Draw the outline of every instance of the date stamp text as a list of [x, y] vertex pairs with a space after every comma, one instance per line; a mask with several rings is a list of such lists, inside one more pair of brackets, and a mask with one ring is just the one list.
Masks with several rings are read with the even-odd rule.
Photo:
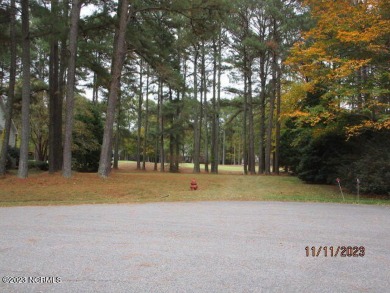
[[305, 249], [306, 257], [321, 257], [319, 256], [328, 257], [364, 257], [366, 252], [366, 250], [364, 246], [306, 246]]

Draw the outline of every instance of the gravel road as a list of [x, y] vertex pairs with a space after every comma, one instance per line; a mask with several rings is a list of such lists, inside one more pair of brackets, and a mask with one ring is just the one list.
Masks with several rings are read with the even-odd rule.
[[[0, 208], [0, 292], [390, 292], [390, 207], [358, 205], [272, 202], [194, 202], [190, 203], [163, 203], [120, 205], [96, 205]], [[305, 246], [314, 247], [316, 256], [306, 256]], [[358, 249], [346, 249], [344, 258], [338, 246], [365, 247]], [[334, 253], [339, 255], [331, 257], [331, 246]], [[327, 257], [323, 246], [328, 246]]]

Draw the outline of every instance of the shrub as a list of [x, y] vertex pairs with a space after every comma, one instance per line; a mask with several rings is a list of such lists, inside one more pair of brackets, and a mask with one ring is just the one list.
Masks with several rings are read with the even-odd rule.
[[100, 154], [100, 150], [103, 139], [103, 134], [104, 128], [102, 119], [98, 107], [88, 100], [79, 100], [80, 105], [75, 116], [75, 129], [73, 137], [72, 155], [73, 157], [72, 168], [80, 172], [95, 172], [98, 170]]
[[39, 170], [46, 171], [50, 170], [49, 169], [49, 165], [48, 162], [42, 161], [35, 161], [31, 160], [29, 161], [28, 162], [28, 168], [30, 169], [35, 168]]
[[306, 182], [310, 183], [331, 184], [338, 176], [338, 169], [341, 164], [347, 164], [353, 155], [353, 149], [351, 144], [346, 141], [344, 136], [334, 132], [330, 132], [324, 134], [317, 138], [311, 140], [308, 145], [302, 148], [300, 161], [297, 167], [297, 174], [300, 179]]
[[390, 198], [390, 151], [389, 147], [390, 141], [390, 134], [382, 131], [381, 133], [374, 133], [367, 134], [359, 139], [364, 141], [361, 145], [361, 156], [356, 160], [339, 168], [339, 174], [340, 178], [345, 178], [345, 186], [352, 192], [356, 193], [357, 185], [357, 179], [360, 179], [360, 189], [361, 193], [371, 194], [384, 195]]
[[10, 169], [15, 168], [17, 167], [19, 163], [20, 151], [18, 148], [14, 147], [8, 146], [7, 151], [7, 156], [6, 169]]

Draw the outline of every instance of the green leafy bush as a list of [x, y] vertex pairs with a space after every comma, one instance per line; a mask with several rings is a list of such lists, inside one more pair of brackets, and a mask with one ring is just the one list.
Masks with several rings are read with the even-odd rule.
[[75, 128], [73, 138], [72, 155], [73, 159], [72, 164], [72, 168], [80, 172], [95, 172], [98, 170], [100, 154], [100, 149], [103, 138], [103, 122], [99, 110], [95, 104], [85, 99], [78, 99], [78, 105], [77, 112], [75, 116]]
[[7, 156], [6, 169], [10, 169], [15, 168], [17, 167], [19, 163], [20, 151], [18, 148], [14, 147], [8, 146], [7, 151]]
[[338, 177], [338, 169], [340, 165], [350, 162], [353, 151], [352, 145], [346, 141], [344, 136], [334, 132], [330, 132], [313, 139], [306, 146], [301, 149], [301, 158], [297, 167], [297, 176], [304, 181], [311, 183], [330, 184]]
[[344, 178], [344, 184], [350, 191], [356, 193], [357, 191], [357, 178], [360, 182], [360, 193], [384, 195], [390, 198], [390, 133], [383, 131], [381, 132], [368, 134], [359, 139], [364, 141], [361, 145], [361, 156], [356, 160], [339, 168], [339, 174], [340, 178]]
[[43, 161], [39, 161], [31, 160], [29, 161], [28, 162], [28, 168], [30, 169], [35, 168], [39, 170], [46, 171], [48, 171], [49, 167], [49, 166], [48, 162]]

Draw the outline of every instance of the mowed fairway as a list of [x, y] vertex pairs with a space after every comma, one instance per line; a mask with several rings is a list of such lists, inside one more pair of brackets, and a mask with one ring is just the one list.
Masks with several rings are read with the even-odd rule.
[[[51, 175], [46, 172], [42, 173], [31, 174], [27, 179], [19, 179], [14, 174], [0, 180], [0, 206], [37, 205], [50, 205], [108, 203], [131, 203], [177, 201], [228, 201], [232, 200], [247, 201], [302, 201], [325, 202], [343, 202], [340, 192], [336, 186], [311, 185], [302, 183], [299, 179], [291, 176], [243, 176], [240, 167], [227, 167], [221, 166], [221, 174], [216, 175], [208, 174], [192, 174], [190, 166], [184, 164], [181, 168], [181, 173], [176, 174], [155, 172], [151, 163], [147, 167], [147, 171], [136, 171], [134, 163], [121, 162], [119, 170], [113, 171], [108, 179], [101, 179], [96, 173], [75, 173], [71, 179], [65, 179], [59, 174]], [[360, 203], [373, 203], [386, 204], [388, 201], [371, 198], [361, 199]], [[190, 191], [190, 182], [193, 177], [197, 180], [199, 187], [198, 191]], [[351, 203], [355, 201], [355, 195], [345, 194], [346, 198], [345, 202]]]

